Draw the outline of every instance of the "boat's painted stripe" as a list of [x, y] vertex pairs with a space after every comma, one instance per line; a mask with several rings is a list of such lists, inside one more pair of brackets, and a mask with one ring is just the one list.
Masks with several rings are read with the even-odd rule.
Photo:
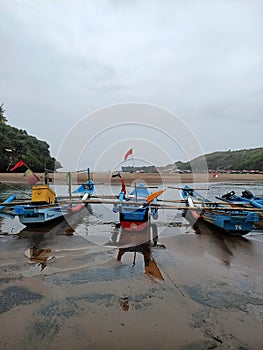
[[121, 225], [125, 230], [129, 231], [138, 232], [143, 230], [147, 227], [148, 223], [149, 222], [143, 222], [125, 221], [121, 221]]

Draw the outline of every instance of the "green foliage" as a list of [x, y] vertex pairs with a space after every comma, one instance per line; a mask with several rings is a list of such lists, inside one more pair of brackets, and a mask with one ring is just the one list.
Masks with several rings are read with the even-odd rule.
[[1, 104], [0, 107], [0, 122], [1, 124], [5, 124], [7, 121], [7, 120], [4, 114], [5, 114], [5, 111], [3, 107], [3, 104]]
[[[207, 164], [207, 169], [205, 169], [202, 167], [200, 167], [199, 171], [206, 171], [208, 169], [231, 170], [241, 171], [244, 170], [256, 170], [263, 171], [263, 148], [257, 148], [253, 149], [246, 149], [235, 151], [215, 152], [205, 155], [206, 160]], [[195, 170], [198, 168], [198, 164], [202, 164], [201, 160], [203, 156], [199, 156], [201, 157], [196, 158], [190, 162], [182, 163], [184, 162], [176, 162], [177, 168], [182, 169], [191, 170], [193, 167]]]
[[[61, 167], [60, 163], [50, 156], [49, 145], [44, 141], [38, 140], [36, 137], [28, 135], [25, 130], [20, 130], [16, 128], [10, 126], [0, 122], [0, 151], [1, 157], [0, 168], [0, 172], [6, 172], [9, 166], [13, 166], [21, 159], [25, 162], [29, 168], [36, 172], [43, 172], [45, 167], [49, 169], [54, 170]], [[24, 172], [25, 168], [19, 168], [15, 171], [20, 172]]]

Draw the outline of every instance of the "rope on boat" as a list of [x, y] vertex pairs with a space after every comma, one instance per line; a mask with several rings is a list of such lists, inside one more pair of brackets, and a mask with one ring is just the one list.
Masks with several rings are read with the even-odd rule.
[[0, 181], [0, 184], [4, 185], [10, 188], [11, 189], [15, 190], [26, 195], [27, 197], [31, 198], [31, 194], [29, 194], [29, 193], [19, 189], [19, 188], [16, 187], [6, 183]]

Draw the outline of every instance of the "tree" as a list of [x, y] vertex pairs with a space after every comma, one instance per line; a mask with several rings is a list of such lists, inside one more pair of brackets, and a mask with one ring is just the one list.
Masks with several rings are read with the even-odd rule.
[[4, 104], [1, 104], [0, 109], [0, 123], [5, 124], [6, 124], [7, 120], [5, 116], [4, 117], [5, 111], [3, 107]]
[[[56, 161], [56, 159], [50, 156], [50, 152], [48, 143], [44, 141], [39, 140], [34, 136], [28, 135], [25, 130], [20, 130], [4, 123], [0, 123], [0, 173], [8, 171], [10, 166], [17, 163], [21, 159], [30, 167], [32, 171], [38, 172], [42, 172], [46, 168], [54, 171], [60, 167], [61, 168], [60, 163]], [[23, 168], [19, 168], [16, 172], [21, 172], [25, 170]]]

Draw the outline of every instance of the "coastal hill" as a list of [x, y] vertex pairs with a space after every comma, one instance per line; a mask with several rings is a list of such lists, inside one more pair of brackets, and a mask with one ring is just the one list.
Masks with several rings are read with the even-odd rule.
[[[28, 167], [36, 172], [43, 172], [45, 168], [52, 170], [55, 170], [61, 168], [61, 164], [54, 158], [50, 156], [49, 146], [47, 142], [39, 140], [35, 137], [27, 134], [26, 130], [21, 130], [6, 124], [7, 120], [3, 115], [0, 119], [0, 156], [1, 160], [0, 165], [0, 172], [2, 173], [6, 172], [21, 159], [25, 162]], [[25, 168], [23, 167], [16, 169], [16, 172], [24, 172]]]
[[[122, 171], [126, 173], [138, 172], [143, 173], [171, 173], [190, 172], [192, 171], [202, 173], [208, 171], [213, 172], [217, 171], [222, 173], [226, 172], [231, 173], [263, 173], [263, 147], [260, 148], [246, 149], [231, 151], [219, 151], [199, 156], [189, 162], [184, 162], [178, 161], [172, 164], [169, 164], [163, 167], [150, 166], [140, 167], [123, 167]], [[43, 172], [45, 168], [54, 171], [62, 167], [60, 163], [55, 158], [51, 157], [48, 143], [44, 141], [39, 140], [35, 137], [27, 134], [27, 131], [15, 128], [7, 124], [7, 119], [5, 116], [5, 111], [2, 104], [0, 107], [0, 158], [1, 156], [0, 169], [0, 173], [9, 172], [10, 167], [14, 165], [21, 159], [35, 172]], [[18, 168], [15, 172], [24, 172], [24, 168]]]
[[[232, 150], [224, 151], [219, 151], [203, 155], [198, 157], [194, 159], [190, 162], [183, 162], [179, 161], [172, 164], [168, 164], [167, 166], [158, 168], [159, 171], [167, 172], [171, 172], [190, 171], [194, 168], [196, 172], [202, 173], [208, 170], [214, 172], [214, 171], [223, 172], [235, 172], [239, 173], [250, 172], [260, 173], [263, 172], [263, 146], [262, 148], [246, 149], [231, 151]], [[207, 164], [207, 168], [203, 167]]]

